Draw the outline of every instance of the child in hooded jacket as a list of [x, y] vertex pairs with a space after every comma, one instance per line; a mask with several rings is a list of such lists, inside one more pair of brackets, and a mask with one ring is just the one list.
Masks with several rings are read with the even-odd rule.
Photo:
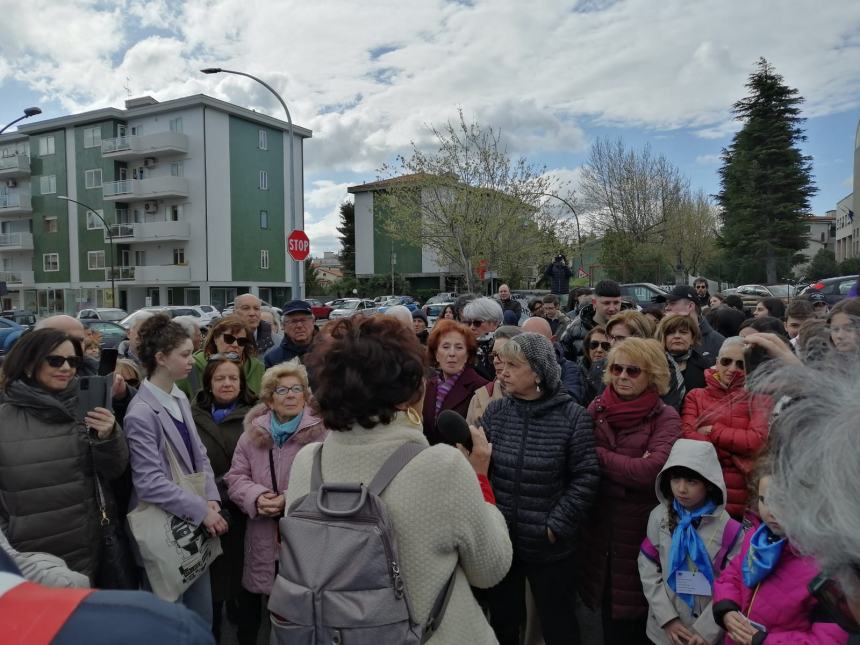
[[716, 450], [711, 443], [680, 438], [674, 445], [667, 461], [656, 480], [655, 489], [660, 503], [651, 513], [638, 561], [643, 590], [649, 604], [646, 634], [653, 643], [675, 645], [714, 645], [720, 641], [724, 632], [716, 623], [711, 608], [714, 583], [729, 559], [740, 550], [742, 526], [725, 511], [726, 487]]
[[726, 630], [725, 645], [758, 645], [762, 643], [768, 645], [837, 645], [847, 643], [849, 636], [821, 610], [816, 599], [808, 589], [808, 585], [818, 575], [819, 570], [813, 558], [799, 554], [790, 544], [767, 502], [771, 466], [766, 457], [757, 467], [758, 491], [757, 506], [761, 521], [755, 529], [747, 532], [739, 556], [732, 561], [715, 585], [713, 611], [716, 622]]

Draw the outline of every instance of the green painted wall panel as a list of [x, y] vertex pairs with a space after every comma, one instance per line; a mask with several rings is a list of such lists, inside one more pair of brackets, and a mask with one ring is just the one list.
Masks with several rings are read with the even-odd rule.
[[[231, 218], [232, 281], [285, 282], [285, 255], [286, 225], [284, 215], [285, 201], [283, 136], [281, 131], [264, 127], [230, 115], [229, 119]], [[260, 269], [260, 252], [263, 248], [269, 250], [269, 270]], [[258, 149], [260, 129], [267, 130], [268, 150]], [[268, 171], [268, 190], [260, 190], [259, 185], [260, 170]], [[260, 210], [268, 211], [268, 229], [260, 229]]]
[[422, 256], [420, 247], [408, 244], [399, 240], [393, 240], [384, 228], [387, 208], [381, 204], [380, 200], [374, 199], [373, 203], [374, 239], [374, 274], [390, 274], [392, 269], [391, 262], [392, 249], [396, 257], [396, 263], [393, 270], [397, 273], [422, 273]]
[[[65, 130], [58, 130], [33, 136], [30, 140], [34, 249], [33, 267], [37, 283], [70, 282], [69, 247], [69, 231], [67, 202], [56, 199], [57, 195], [67, 194], [67, 167], [65, 139]], [[59, 271], [43, 272], [43, 253], [59, 253]], [[40, 178], [48, 175], [56, 175], [56, 193], [45, 195], [41, 195]], [[54, 155], [39, 156], [39, 141], [44, 136], [54, 136]], [[46, 216], [57, 216], [58, 229], [56, 233], [44, 233], [44, 220]]]

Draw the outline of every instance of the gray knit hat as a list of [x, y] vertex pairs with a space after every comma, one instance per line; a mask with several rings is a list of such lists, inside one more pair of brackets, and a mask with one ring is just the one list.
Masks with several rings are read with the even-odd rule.
[[527, 332], [516, 336], [509, 341], [517, 344], [525, 356], [531, 368], [540, 378], [540, 385], [542, 389], [553, 391], [559, 387], [561, 372], [553, 346], [547, 338], [536, 333]]

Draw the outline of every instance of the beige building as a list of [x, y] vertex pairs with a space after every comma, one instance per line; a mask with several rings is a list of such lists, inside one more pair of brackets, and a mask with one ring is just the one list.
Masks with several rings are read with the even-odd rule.
[[[835, 243], [835, 256], [838, 263], [849, 258], [860, 256], [860, 220], [855, 216], [853, 192], [839, 201], [835, 213], [836, 236]], [[855, 167], [855, 173], [859, 170]]]

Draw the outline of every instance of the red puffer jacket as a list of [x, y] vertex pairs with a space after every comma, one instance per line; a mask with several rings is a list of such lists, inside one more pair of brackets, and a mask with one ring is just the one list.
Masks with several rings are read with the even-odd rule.
[[587, 408], [593, 418], [597, 453], [601, 469], [601, 480], [598, 495], [590, 517], [583, 530], [581, 554], [581, 594], [586, 605], [592, 608], [600, 607], [607, 584], [612, 602], [612, 619], [641, 619], [647, 615], [648, 605], [643, 593], [637, 562], [640, 546], [645, 536], [650, 513], [656, 502], [654, 483], [658, 474], [667, 460], [673, 444], [680, 436], [680, 420], [675, 409], [666, 405], [655, 395], [651, 396], [652, 405], [634, 422], [612, 423], [612, 410], [618, 406], [607, 406], [610, 387]]
[[[727, 489], [728, 501], [725, 509], [736, 519], [742, 518], [748, 499], [747, 478], [752, 469], [757, 455], [764, 446], [768, 435], [768, 423], [772, 405], [771, 398], [760, 395], [752, 395], [744, 388], [745, 380], [742, 373], [728, 386], [721, 382], [715, 369], [711, 368], [705, 372], [706, 387], [689, 391], [684, 401], [682, 416], [684, 438], [709, 441], [715, 446], [722, 468]], [[701, 434], [697, 429], [711, 425], [710, 434]]]

